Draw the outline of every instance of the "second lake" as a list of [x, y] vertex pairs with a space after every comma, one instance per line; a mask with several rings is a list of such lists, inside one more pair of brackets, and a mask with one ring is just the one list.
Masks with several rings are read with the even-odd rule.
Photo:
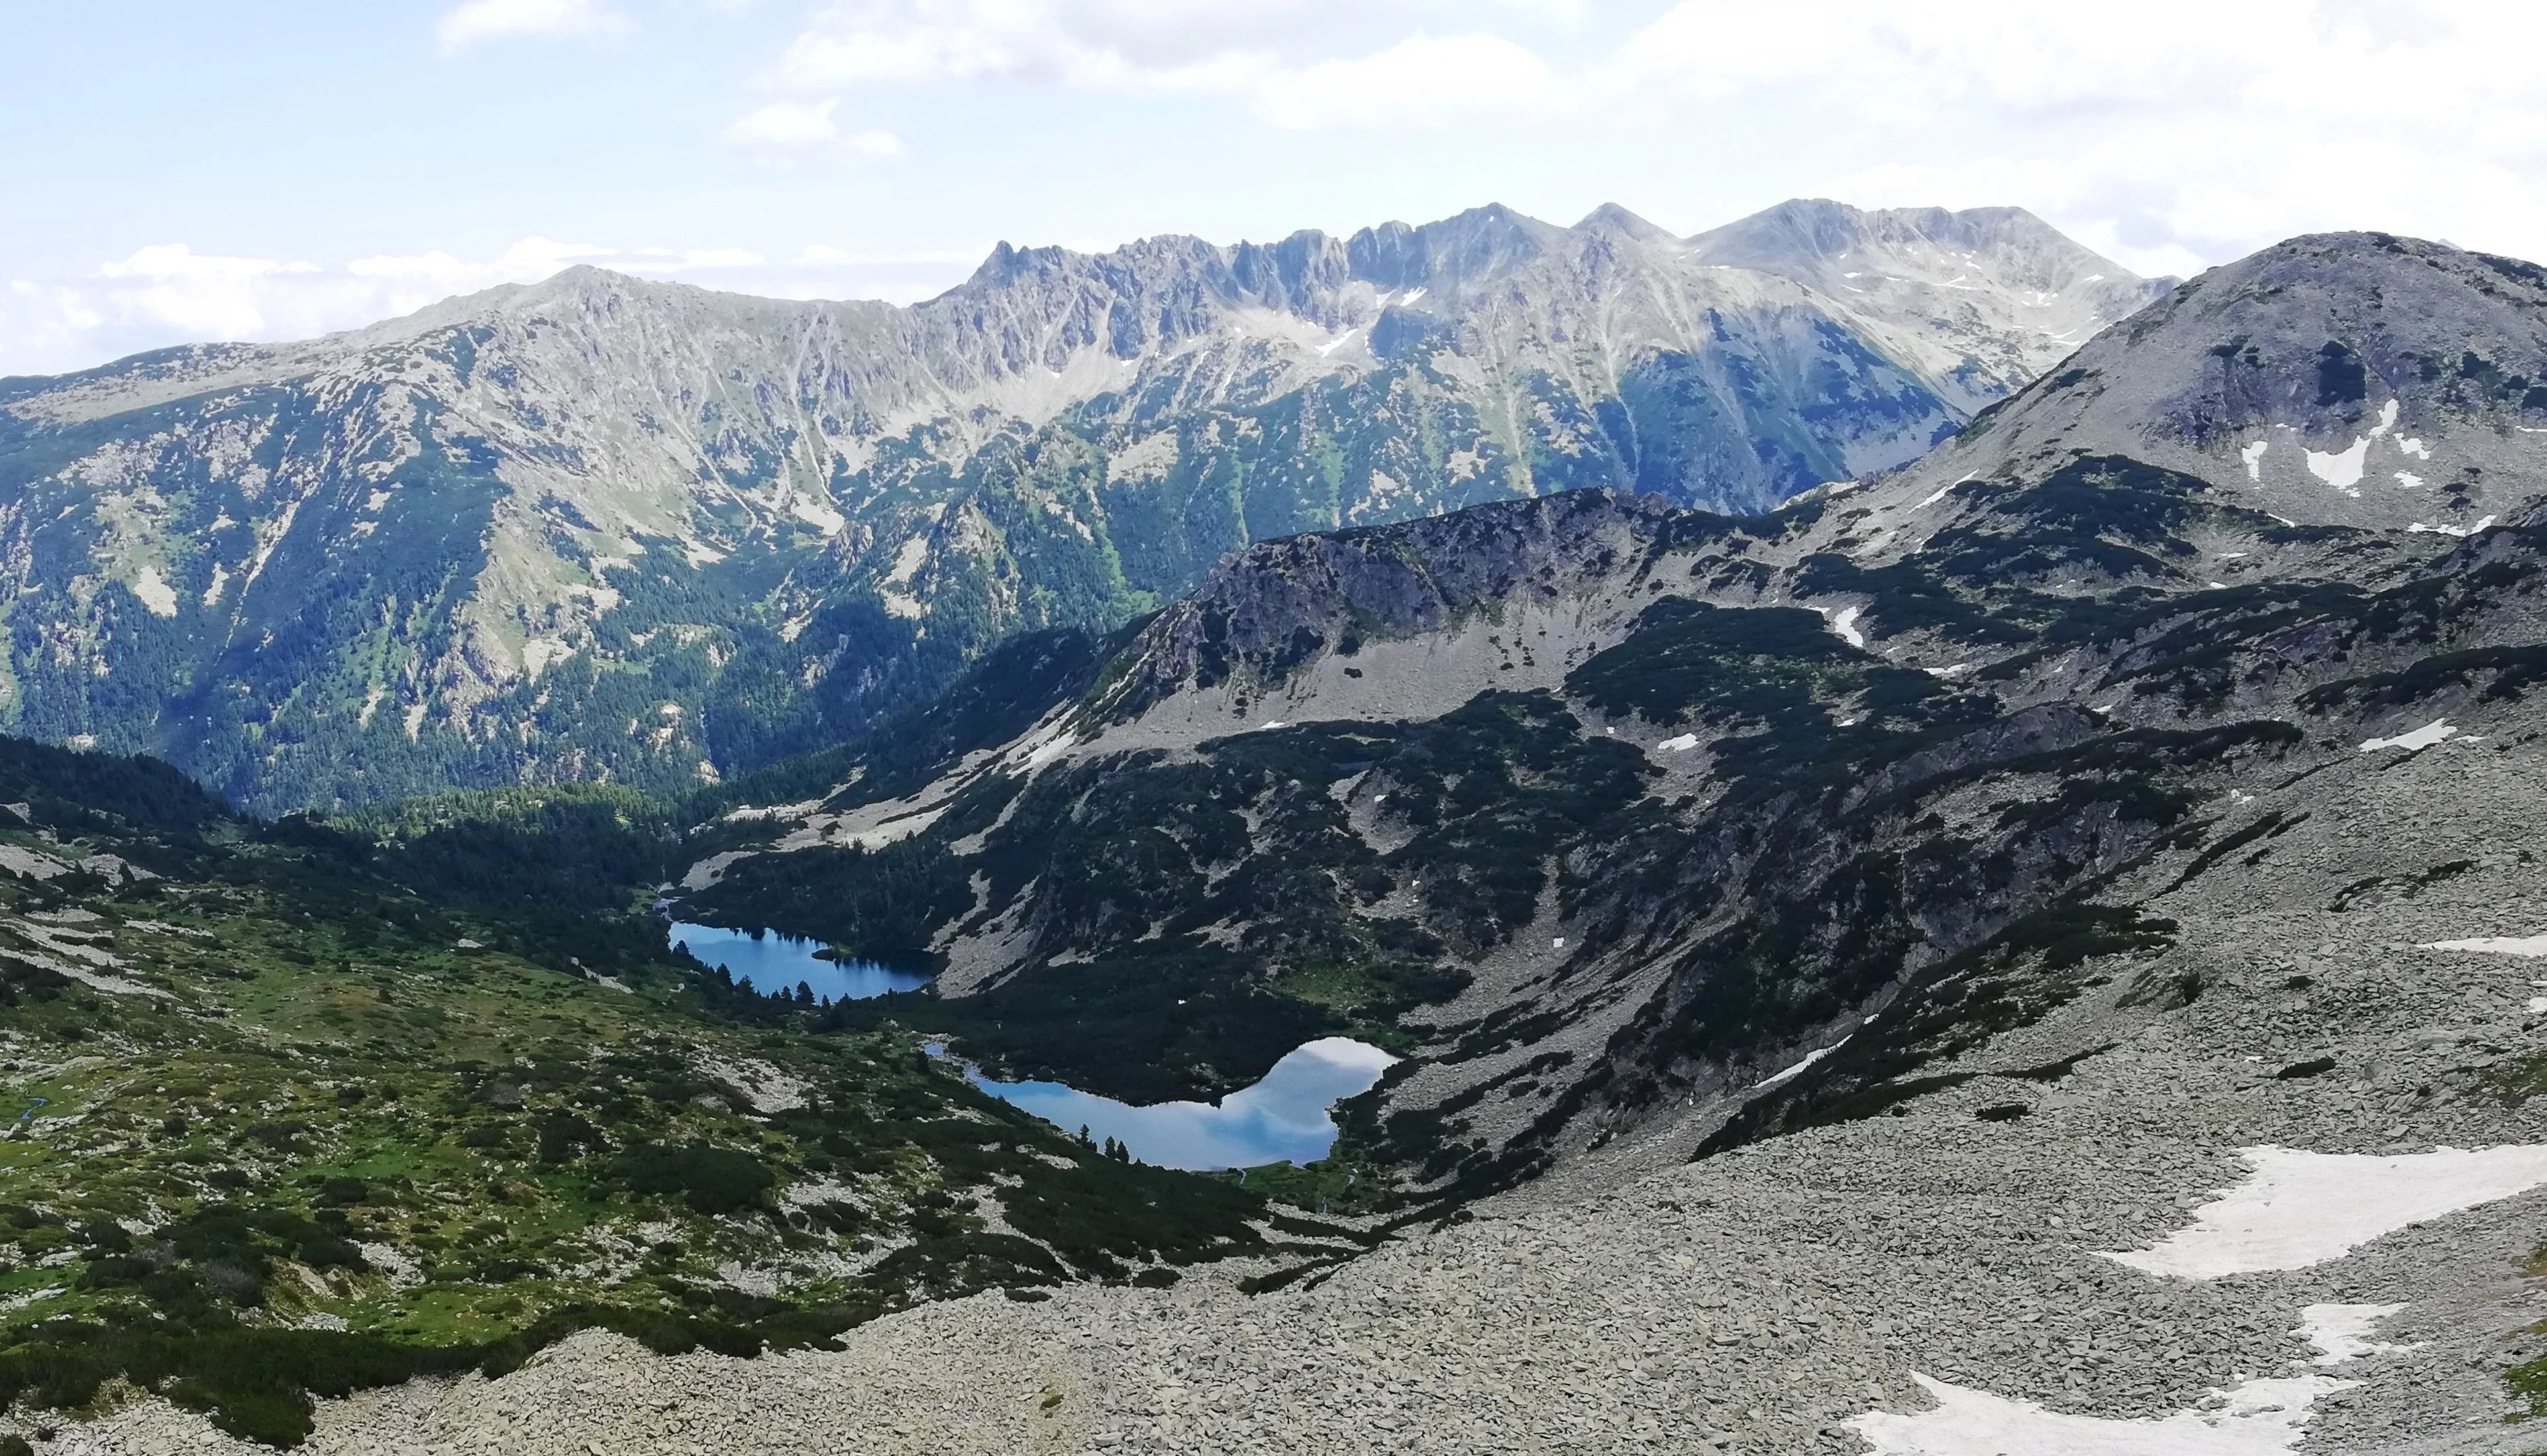
[[1397, 1059], [1376, 1047], [1345, 1038], [1326, 1038], [1306, 1043], [1287, 1054], [1257, 1083], [1226, 1095], [1217, 1105], [1186, 1100], [1138, 1107], [1048, 1081], [1001, 1082], [973, 1073], [972, 1080], [984, 1090], [1075, 1134], [1085, 1126], [1092, 1141], [1118, 1140], [1141, 1161], [1193, 1171], [1255, 1166], [1282, 1160], [1301, 1165], [1325, 1157], [1339, 1132], [1328, 1111], [1337, 1101], [1366, 1091]]
[[747, 983], [762, 995], [807, 985], [819, 999], [861, 999], [926, 985], [928, 978], [865, 961], [834, 961], [815, 954], [826, 948], [818, 941], [763, 931], [757, 932], [675, 921], [668, 926], [668, 943], [683, 947], [707, 967], [726, 966], [738, 983]]

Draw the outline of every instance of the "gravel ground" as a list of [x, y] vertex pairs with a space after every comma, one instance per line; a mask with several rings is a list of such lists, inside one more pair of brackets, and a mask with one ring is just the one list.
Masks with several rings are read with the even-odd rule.
[[[2547, 1014], [2528, 1010], [2547, 960], [2416, 948], [2434, 940], [2547, 930], [2535, 868], [2547, 848], [2521, 809], [2547, 797], [2537, 750], [2447, 744], [2409, 759], [2365, 759], [2298, 786], [2313, 814], [2263, 854], [2165, 895], [2166, 866], [2132, 894], [2181, 924], [2177, 946], [2039, 1023], [1971, 1053], [1964, 1068], [2026, 1067], [2100, 1047], [2058, 1084], [1984, 1075], [1873, 1119], [1686, 1161], [1727, 1109], [1703, 1103], [1309, 1283], [1252, 1298], [1236, 1282], [1262, 1266], [1195, 1269], [1174, 1290], [1077, 1287], [1032, 1304], [993, 1296], [918, 1310], [852, 1331], [843, 1350], [737, 1360], [654, 1357], [613, 1336], [580, 1335], [503, 1380], [412, 1385], [326, 1406], [312, 1449], [321, 1455], [1202, 1452], [1846, 1452], [1866, 1449], [1852, 1417], [1929, 1407], [1916, 1375], [2104, 1419], [2161, 1417], [2246, 1380], [2331, 1373], [2358, 1384], [2319, 1403], [2296, 1449], [2383, 1456], [2528, 1456], [2547, 1451], [2547, 1423], [2507, 1423], [2503, 1369], [2547, 1350], [2547, 1303], [2521, 1273], [2547, 1232], [2547, 1188], [2404, 1228], [2314, 1267], [2196, 1281], [2149, 1274], [2098, 1255], [2155, 1243], [2243, 1174], [2247, 1146], [2385, 1155], [2547, 1141], [2547, 1097], [2524, 1105], [2495, 1087], [2547, 1056]], [[49, 1452], [219, 1452], [234, 1446], [197, 1419], [145, 1401], [41, 1444]], [[2305, 1305], [2402, 1304], [2375, 1333], [2386, 1346], [2327, 1372], [2298, 1330]], [[2141, 971], [2200, 980], [2200, 998], [2172, 1011], [2120, 1004]], [[2029, 1115], [1987, 1122], [1976, 1111], [2013, 1102]], [[2302, 1077], [2275, 1073], [2323, 1058], [2331, 1069]]]

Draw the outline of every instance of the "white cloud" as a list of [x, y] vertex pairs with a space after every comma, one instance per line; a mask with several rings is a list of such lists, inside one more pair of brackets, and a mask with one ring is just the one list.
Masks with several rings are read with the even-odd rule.
[[587, 264], [654, 279], [691, 282], [772, 297], [881, 297], [904, 302], [933, 295], [965, 277], [988, 249], [861, 252], [818, 245], [781, 264], [743, 247], [615, 247], [531, 236], [489, 257], [467, 258], [443, 251], [366, 256], [336, 266], [199, 253], [183, 243], [147, 246], [73, 280], [13, 280], [0, 289], [0, 375], [60, 372], [170, 344], [211, 341], [264, 342], [313, 337], [403, 314], [449, 298], [507, 284], [536, 284], [572, 265]]
[[1474, 35], [1436, 39], [1420, 33], [1370, 55], [1274, 69], [1257, 78], [1251, 102], [1257, 116], [1275, 126], [1297, 130], [1336, 126], [1378, 128], [1394, 126], [1439, 127], [1484, 112], [1519, 114], [1538, 111], [1549, 103], [1560, 82], [1549, 66], [1534, 51], [1498, 36]]
[[991, 251], [988, 243], [978, 247], [958, 250], [915, 250], [891, 252], [861, 252], [821, 244], [810, 245], [789, 263], [794, 267], [831, 268], [911, 265], [976, 265]]
[[833, 115], [838, 105], [837, 98], [815, 103], [784, 101], [768, 104], [735, 121], [724, 130], [725, 139], [736, 144], [762, 147], [791, 148], [831, 143], [839, 136]]
[[2340, 0], [2145, 0], [2126, 27], [2089, 8], [2020, 5], [1975, 26], [1969, 7], [1940, 0], [1836, 0], [1810, 7], [1683, 0], [1578, 78], [1586, 88], [1667, 115], [1674, 107], [1768, 106], [1836, 141], [1888, 131], [1888, 157], [1828, 178], [1833, 190], [1865, 204], [2024, 202], [2137, 268], [2182, 272], [2301, 231], [2361, 227], [2449, 235], [2467, 245], [2547, 253], [2547, 208], [2531, 183], [2547, 141], [2546, 13], [2461, 0], [2370, 8]]
[[818, 102], [778, 101], [761, 107], [730, 123], [723, 134], [728, 143], [767, 152], [840, 151], [868, 157], [900, 156], [906, 149], [901, 139], [890, 131], [869, 128], [843, 134], [834, 116], [840, 102], [834, 98]]
[[599, 0], [471, 0], [444, 14], [436, 24], [436, 37], [445, 51], [455, 51], [482, 42], [530, 37], [588, 37], [626, 30], [628, 19]]
[[864, 88], [998, 83], [1218, 98], [1291, 132], [1473, 129], [1481, 180], [1498, 150], [1630, 149], [1676, 137], [1692, 156], [1730, 146], [1710, 172], [1788, 195], [1816, 192], [1870, 205], [2027, 205], [2131, 267], [2184, 273], [2300, 231], [2365, 226], [2448, 237], [2463, 244], [2546, 257], [2547, 9], [2465, 0], [2144, 0], [2124, 26], [2096, 7], [2022, 5], [1976, 17], [1968, 0], [1829, 0], [1813, 5], [1679, 0], [1642, 21], [1574, 0], [1453, 4], [1446, 0], [840, 0], [818, 11], [769, 77], [782, 93], [835, 97]]
[[1260, 0], [1244, 6], [1198, 0], [847, 0], [825, 7], [782, 55], [773, 79], [782, 88], [814, 93], [869, 86], [1007, 80], [1054, 83], [1081, 89], [1196, 92], [1245, 98], [1265, 120], [1285, 128], [1424, 122], [1451, 111], [1483, 110], [1501, 100], [1529, 103], [1547, 88], [1548, 66], [1527, 47], [1499, 36], [1470, 34], [1435, 39], [1424, 27], [1436, 20], [1467, 25], [1500, 14], [1565, 27], [1583, 18], [1584, 0], [1500, 0], [1486, 8], [1444, 0], [1376, 0], [1345, 10], [1329, 0]]

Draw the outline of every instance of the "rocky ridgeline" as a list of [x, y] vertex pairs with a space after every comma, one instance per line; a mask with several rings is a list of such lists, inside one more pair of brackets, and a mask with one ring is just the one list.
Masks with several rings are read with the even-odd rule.
[[934, 695], [969, 658], [1010, 633], [1063, 627], [1104, 632], [1191, 588], [1224, 553], [1264, 540], [1586, 486], [1627, 486], [1691, 503], [1759, 510], [1817, 483], [1906, 462], [2149, 296], [2151, 287], [2023, 214], [1865, 213], [1822, 202], [1783, 210], [1815, 220], [1808, 233], [1679, 239], [1612, 208], [1566, 229], [1490, 207], [1433, 223], [1226, 246], [1169, 235], [1098, 255], [1003, 245], [966, 284], [919, 305], [756, 300], [578, 268], [316, 342], [167, 350], [69, 377], [0, 383], [0, 515], [16, 628], [0, 726], [36, 737], [161, 753], [262, 811], [364, 804], [462, 787], [600, 779], [670, 791], [829, 745]]

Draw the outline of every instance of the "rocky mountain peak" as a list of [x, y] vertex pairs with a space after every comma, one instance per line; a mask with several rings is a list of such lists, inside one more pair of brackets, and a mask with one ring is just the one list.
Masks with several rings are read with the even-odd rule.
[[1664, 229], [1617, 204], [1603, 204], [1574, 224], [1574, 232], [1614, 235], [1652, 245], [1678, 247], [1682, 241]]
[[[0, 727], [170, 753], [263, 809], [388, 792], [355, 758], [422, 764], [420, 784], [598, 776], [657, 785], [734, 771], [858, 726], [895, 695], [922, 691], [1011, 631], [1113, 625], [1196, 586], [1217, 558], [1261, 541], [1595, 487], [1748, 513], [1823, 482], [1903, 466], [2125, 310], [2139, 280], [2043, 299], [1940, 254], [1886, 264], [1906, 284], [1711, 263], [1625, 208], [1603, 207], [1569, 229], [1492, 205], [1435, 221], [1228, 244], [1169, 233], [1095, 254], [1002, 242], [966, 282], [919, 305], [753, 299], [585, 267], [458, 299], [363, 330], [302, 343], [176, 351], [0, 394], [0, 576], [72, 646], [13, 658]], [[623, 713], [615, 697], [649, 680], [685, 685]], [[352, 623], [401, 622], [385, 656]], [[556, 735], [519, 739], [532, 701]]]
[[2446, 540], [2525, 508], [2547, 454], [2547, 272], [2532, 264], [2378, 232], [2302, 235], [2202, 275], [2079, 351], [2060, 370], [1985, 416], [1950, 447], [1915, 469], [1899, 488], [1920, 493], [1964, 477], [2003, 475], [2063, 458], [2117, 456], [2145, 460], [2210, 482], [2254, 509], [2305, 524], [2377, 528]]

